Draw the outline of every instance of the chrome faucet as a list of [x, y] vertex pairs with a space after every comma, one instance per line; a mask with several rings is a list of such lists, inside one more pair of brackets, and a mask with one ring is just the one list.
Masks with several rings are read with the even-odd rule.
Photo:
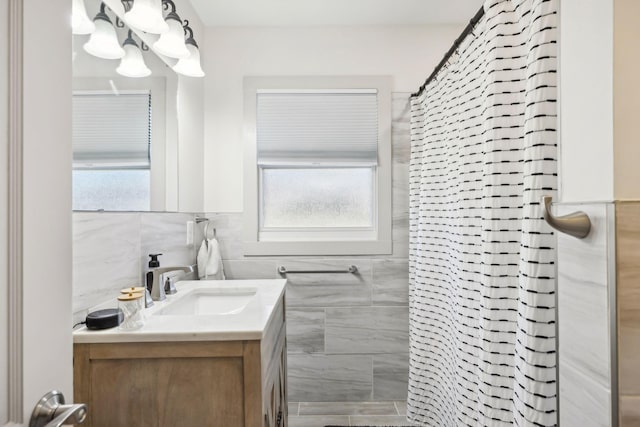
[[193, 266], [175, 266], [173, 267], [160, 267], [152, 270], [153, 275], [153, 279], [151, 293], [151, 298], [155, 301], [161, 301], [166, 299], [164, 273], [175, 271], [181, 271], [185, 273], [190, 273], [194, 271]]

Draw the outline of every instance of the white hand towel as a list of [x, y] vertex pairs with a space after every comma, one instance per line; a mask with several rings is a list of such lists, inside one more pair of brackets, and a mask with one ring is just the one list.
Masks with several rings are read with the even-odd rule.
[[204, 279], [221, 280], [225, 279], [218, 240], [214, 238], [202, 242], [202, 243], [197, 256], [198, 272], [200, 279]]

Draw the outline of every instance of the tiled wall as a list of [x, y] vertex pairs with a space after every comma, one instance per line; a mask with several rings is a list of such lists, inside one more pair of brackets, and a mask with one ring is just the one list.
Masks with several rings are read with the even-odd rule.
[[618, 363], [620, 423], [622, 427], [640, 426], [640, 202], [616, 202], [616, 247], [617, 269], [618, 348]]
[[147, 265], [149, 253], [163, 253], [160, 265], [192, 265], [195, 261], [195, 245], [186, 245], [186, 223], [194, 219], [194, 214], [172, 213], [156, 213], [74, 212], [73, 217], [73, 304], [74, 322], [82, 320], [86, 315], [88, 309], [111, 299], [117, 304], [115, 299], [123, 287], [143, 284], [143, 272]]
[[222, 251], [227, 279], [278, 278], [277, 267], [283, 265], [290, 269], [341, 269], [351, 264], [358, 265], [359, 274], [288, 274], [287, 303], [288, 370], [289, 401], [347, 401], [406, 400], [408, 372], [408, 167], [410, 151], [408, 94], [393, 94], [393, 254], [389, 256], [369, 257], [310, 257], [246, 258], [242, 251], [242, 214], [207, 214], [216, 228]]
[[613, 254], [615, 238], [613, 203], [588, 204], [559, 204], [556, 214], [561, 215], [581, 210], [588, 214], [592, 223], [592, 232], [583, 240], [558, 232], [558, 318], [559, 346], [560, 426], [612, 426], [612, 414], [616, 407], [612, 401], [612, 387], [615, 374], [612, 370], [611, 348], [616, 336], [611, 334], [614, 316], [612, 302], [615, 289], [615, 263]]

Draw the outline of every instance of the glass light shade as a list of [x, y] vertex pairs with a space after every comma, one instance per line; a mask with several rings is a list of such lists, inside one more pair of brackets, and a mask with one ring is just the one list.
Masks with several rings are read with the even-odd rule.
[[124, 49], [125, 55], [121, 60], [120, 64], [116, 71], [119, 74], [128, 77], [137, 78], [146, 77], [151, 74], [151, 70], [146, 65], [143, 58], [142, 53], [138, 47], [132, 44], [125, 44]]
[[186, 76], [195, 77], [203, 77], [205, 74], [201, 67], [200, 60], [200, 56], [199, 51], [197, 47], [191, 44], [187, 44], [187, 48], [190, 53], [190, 55], [186, 58], [179, 59], [176, 65], [171, 68], [178, 73]]
[[169, 27], [169, 31], [162, 34], [158, 40], [153, 45], [154, 50], [163, 55], [173, 58], [187, 58], [190, 54], [185, 43], [184, 34], [184, 30], [181, 23], [174, 19], [167, 19], [166, 21]]
[[72, 7], [72, 33], [76, 35], [82, 35], [91, 34], [96, 28], [94, 23], [87, 14], [86, 8], [83, 0], [73, 0]]
[[162, 12], [162, 0], [135, 0], [131, 9], [123, 15], [127, 24], [134, 28], [148, 33], [157, 34], [161, 34], [168, 31], [169, 27], [165, 21]]
[[90, 54], [103, 59], [119, 59], [124, 57], [125, 53], [118, 41], [115, 29], [111, 23], [102, 19], [95, 19], [94, 23], [96, 27], [95, 31], [91, 35], [89, 41], [83, 45], [84, 50]]

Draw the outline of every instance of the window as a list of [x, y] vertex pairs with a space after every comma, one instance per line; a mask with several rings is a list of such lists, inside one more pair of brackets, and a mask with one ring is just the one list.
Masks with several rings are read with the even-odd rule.
[[92, 91], [94, 92], [75, 92], [73, 96], [73, 210], [150, 210], [150, 163], [151, 125], [151, 100], [149, 91], [132, 91], [116, 94], [109, 92]]
[[245, 78], [245, 115], [247, 134], [245, 202], [245, 253], [252, 255], [382, 254], [391, 252], [390, 125], [389, 86], [387, 78], [362, 77], [358, 78], [323, 77], [319, 78]]

